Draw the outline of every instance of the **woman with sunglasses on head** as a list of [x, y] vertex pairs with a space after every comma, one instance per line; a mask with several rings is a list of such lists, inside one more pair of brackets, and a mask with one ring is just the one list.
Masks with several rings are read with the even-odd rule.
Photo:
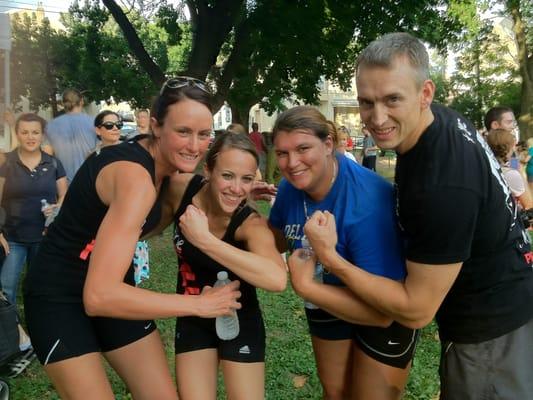
[[176, 353], [176, 375], [180, 400], [213, 400], [217, 398], [217, 375], [219, 364], [222, 370], [228, 398], [237, 400], [264, 399], [264, 387], [265, 329], [256, 293], [256, 287], [272, 291], [283, 291], [286, 285], [286, 266], [276, 248], [274, 238], [265, 219], [247, 203], [254, 185], [254, 178], [258, 163], [258, 156], [253, 143], [247, 136], [227, 132], [218, 136], [206, 156], [205, 175], [181, 174], [172, 177], [168, 192], [164, 195], [162, 225], [166, 226], [173, 219], [175, 223], [174, 243], [179, 265], [177, 293], [195, 295], [200, 293], [203, 286], [214, 284], [220, 271], [227, 272], [230, 280], [240, 280], [241, 308], [237, 313], [240, 327], [239, 334], [232, 340], [219, 339], [215, 331], [215, 319], [202, 319], [194, 316], [178, 317], [176, 324], [175, 349]]
[[177, 399], [176, 389], [169, 371], [162, 343], [153, 319], [188, 315], [211, 317], [226, 314], [239, 307], [238, 281], [221, 288], [205, 288], [199, 296], [185, 296], [159, 293], [135, 287], [132, 260], [137, 240], [155, 228], [161, 217], [161, 190], [168, 182], [168, 177], [179, 171], [192, 172], [207, 149], [212, 125], [211, 96], [202, 82], [191, 78], [183, 77], [167, 81], [154, 103], [152, 115], [152, 136], [142, 135], [124, 143], [106, 148], [98, 154], [94, 153], [86, 160], [72, 181], [58, 216], [51, 226], [27, 275], [25, 290], [26, 320], [35, 352], [62, 399], [114, 399], [101, 357], [105, 358], [124, 381], [134, 400], [151, 399]]
[[109, 110], [103, 110], [95, 118], [94, 123], [96, 134], [100, 141], [95, 148], [95, 152], [99, 153], [102, 148], [120, 143], [120, 131], [123, 126], [120, 116], [116, 112]]
[[343, 284], [339, 278], [327, 271], [328, 265], [316, 257], [312, 249], [320, 244], [311, 233], [319, 214], [334, 215], [337, 221], [337, 251], [347, 260], [370, 272], [401, 281], [406, 275], [401, 242], [394, 213], [393, 188], [384, 179], [337, 153], [324, 116], [316, 108], [301, 106], [286, 111], [277, 118], [273, 130], [273, 142], [278, 164], [283, 177], [269, 220], [276, 237], [279, 250], [293, 252], [288, 260], [291, 280], [296, 293], [306, 300], [306, 314], [324, 399], [361, 399], [385, 400], [400, 399], [406, 382], [418, 333], [398, 324], [363, 302]]

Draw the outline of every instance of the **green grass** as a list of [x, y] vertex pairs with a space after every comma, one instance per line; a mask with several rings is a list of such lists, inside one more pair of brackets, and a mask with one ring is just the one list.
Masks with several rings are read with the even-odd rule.
[[[317, 377], [310, 340], [307, 330], [302, 300], [298, 298], [289, 286], [286, 291], [280, 294], [274, 294], [259, 290], [259, 297], [262, 307], [267, 334], [266, 373], [266, 398], [272, 400], [321, 400], [321, 388]], [[439, 345], [435, 325], [431, 324], [422, 331], [404, 399], [409, 400], [429, 400], [437, 398], [439, 389], [438, 374]], [[176, 280], [176, 257], [171, 245], [171, 232], [169, 228], [164, 234], [151, 240], [151, 277], [144, 286], [151, 289], [162, 292], [174, 293]], [[34, 362], [25, 372], [15, 379], [8, 380], [12, 393], [12, 400], [46, 400], [59, 398], [38, 362]], [[174, 331], [174, 320], [160, 320], [158, 326], [166, 348], [170, 369], [174, 369], [173, 339]], [[109, 375], [117, 400], [132, 399], [121, 381], [110, 368]], [[378, 171], [388, 179], [392, 179], [394, 163], [389, 164], [386, 158], [378, 163]], [[259, 202], [257, 206], [261, 213], [267, 214], [269, 208], [267, 203]], [[296, 388], [293, 380], [296, 376], [305, 381], [304, 385]], [[220, 383], [219, 399], [225, 398], [223, 388]]]
[[[315, 368], [312, 351], [301, 300], [289, 288], [283, 293], [277, 295], [259, 290], [259, 296], [265, 320], [267, 335], [266, 388], [267, 400], [321, 399], [321, 391]], [[416, 354], [415, 362], [407, 387], [405, 398], [411, 400], [434, 399], [438, 391], [437, 371], [439, 350], [435, 327], [432, 325], [423, 330]], [[171, 234], [169, 229], [161, 236], [151, 240], [151, 276], [146, 287], [159, 291], [173, 293], [175, 289], [176, 269], [176, 257], [171, 246]], [[59, 399], [39, 363], [35, 362], [22, 375], [8, 381], [12, 391], [12, 400], [49, 399]], [[174, 320], [162, 320], [157, 323], [166, 346], [170, 368], [173, 369], [173, 344]], [[118, 400], [131, 399], [123, 384], [113, 371], [109, 368], [109, 375]], [[292, 379], [297, 376], [306, 377], [306, 383], [300, 388], [295, 387]], [[219, 399], [224, 398], [222, 389]], [[260, 205], [260, 209], [265, 209], [265, 205]]]

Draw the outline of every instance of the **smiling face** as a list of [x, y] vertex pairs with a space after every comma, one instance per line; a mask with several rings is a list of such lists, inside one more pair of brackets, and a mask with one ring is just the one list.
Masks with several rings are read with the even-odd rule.
[[376, 145], [384, 149], [395, 149], [400, 153], [404, 153], [413, 147], [421, 135], [433, 119], [430, 106], [435, 90], [434, 83], [427, 79], [420, 86], [416, 82], [416, 72], [405, 57], [397, 57], [390, 67], [372, 66], [363, 65], [358, 68], [356, 80], [361, 119], [373, 137]]
[[275, 151], [278, 165], [283, 176], [297, 189], [303, 190], [316, 200], [318, 200], [326, 196], [330, 188], [333, 174], [333, 169], [331, 166], [333, 159], [333, 143], [330, 137], [323, 141], [308, 130], [304, 129], [297, 129], [290, 131], [278, 131], [274, 140]]
[[20, 121], [17, 128], [16, 135], [17, 139], [19, 143], [19, 148], [27, 152], [33, 152], [40, 151], [40, 147], [43, 139], [43, 135], [41, 123], [37, 121]]
[[104, 115], [102, 122], [99, 126], [95, 128], [97, 134], [100, 138], [102, 142], [102, 147], [106, 146], [118, 144], [120, 140], [120, 130], [117, 126], [117, 122], [120, 126], [121, 123], [118, 117], [114, 114], [110, 114], [105, 116]]
[[161, 164], [164, 169], [170, 173], [177, 170], [183, 172], [193, 172], [197, 165], [204, 155], [209, 145], [213, 119], [210, 110], [204, 105], [196, 101], [188, 99], [184, 99], [169, 106], [162, 124], [161, 125], [152, 117], [152, 130], [155, 136], [158, 140], [159, 154], [156, 161]]
[[232, 214], [242, 201], [246, 199], [251, 191], [257, 168], [257, 163], [255, 158], [250, 152], [234, 148], [228, 148], [220, 151], [217, 155], [213, 170], [205, 172], [209, 180], [208, 187], [211, 199], [216, 199], [219, 208], [224, 212], [228, 214]]

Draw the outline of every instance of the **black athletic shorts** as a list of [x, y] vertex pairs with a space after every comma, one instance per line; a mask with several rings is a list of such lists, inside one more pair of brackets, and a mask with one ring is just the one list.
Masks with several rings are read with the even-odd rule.
[[419, 331], [405, 327], [397, 322], [393, 322], [389, 327], [385, 328], [354, 324], [341, 320], [321, 309], [311, 309], [305, 309], [310, 334], [321, 339], [330, 340], [339, 340], [354, 339], [362, 351], [370, 357], [384, 364], [404, 369], [413, 358], [419, 334]]
[[218, 350], [219, 358], [225, 360], [245, 363], [260, 362], [264, 362], [265, 356], [265, 329], [261, 312], [258, 308], [256, 311], [244, 313], [237, 311], [239, 319], [239, 335], [234, 339], [227, 341], [219, 339], [216, 334], [215, 323], [215, 318], [183, 317], [177, 318], [176, 323], [175, 350], [176, 354], [199, 350], [214, 348]]
[[26, 322], [33, 347], [41, 364], [43, 365], [94, 352], [108, 352], [122, 347], [138, 340], [153, 332], [156, 328], [155, 322], [151, 320], [128, 320], [100, 317], [91, 317], [86, 314], [82, 303], [55, 303], [26, 298], [25, 307]]

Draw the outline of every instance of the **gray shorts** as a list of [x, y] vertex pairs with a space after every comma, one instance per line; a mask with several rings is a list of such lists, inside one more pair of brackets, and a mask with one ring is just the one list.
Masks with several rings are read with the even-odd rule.
[[462, 344], [450, 342], [443, 342], [440, 367], [441, 391], [440, 400], [504, 400], [533, 399], [533, 381], [532, 377], [533, 359], [533, 320], [531, 320], [521, 327], [507, 334], [491, 340], [475, 344]]

